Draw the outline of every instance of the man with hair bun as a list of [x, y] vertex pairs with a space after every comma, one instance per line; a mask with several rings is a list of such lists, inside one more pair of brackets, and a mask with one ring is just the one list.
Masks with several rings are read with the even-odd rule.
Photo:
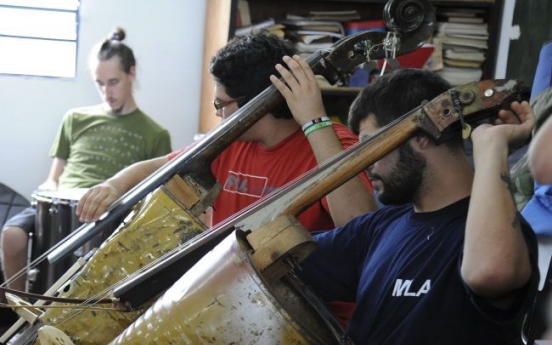
[[[49, 173], [45, 181], [38, 187], [38, 191], [80, 188], [88, 188], [102, 182], [124, 168], [136, 162], [158, 157], [171, 152], [171, 139], [168, 131], [139, 109], [133, 96], [133, 86], [136, 76], [136, 61], [132, 49], [123, 43], [127, 33], [121, 28], [117, 27], [107, 38], [99, 42], [94, 48], [90, 57], [89, 65], [93, 79], [103, 100], [101, 104], [69, 110], [64, 116], [50, 151], [50, 155], [53, 159]], [[29, 233], [34, 232], [36, 213], [35, 207], [29, 207], [6, 222], [1, 234], [2, 256], [3, 271], [6, 281], [26, 266]], [[24, 290], [26, 277], [20, 277], [7, 285], [12, 289]]]

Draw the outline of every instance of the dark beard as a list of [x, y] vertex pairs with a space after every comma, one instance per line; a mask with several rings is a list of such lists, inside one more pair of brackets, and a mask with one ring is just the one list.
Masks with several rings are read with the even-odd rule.
[[121, 107], [117, 109], [111, 108], [110, 107], [109, 113], [114, 116], [116, 116], [121, 115], [123, 108], [124, 107]]
[[426, 159], [414, 152], [409, 144], [405, 143], [399, 147], [399, 158], [396, 165], [386, 177], [377, 176], [383, 185], [383, 193], [377, 195], [379, 201], [386, 205], [399, 205], [413, 202], [422, 182], [423, 174], [426, 164]]

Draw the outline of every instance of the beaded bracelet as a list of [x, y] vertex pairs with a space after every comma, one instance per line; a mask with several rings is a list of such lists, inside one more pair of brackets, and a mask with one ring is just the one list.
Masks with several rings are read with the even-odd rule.
[[326, 121], [330, 121], [330, 118], [327, 116], [323, 116], [311, 120], [304, 124], [302, 127], [303, 132], [305, 132], [307, 128], [318, 123]]
[[304, 135], [307, 136], [311, 133], [317, 130], [325, 127], [332, 126], [332, 125], [331, 121], [327, 120], [327, 121], [318, 122], [318, 123], [308, 126], [304, 132]]

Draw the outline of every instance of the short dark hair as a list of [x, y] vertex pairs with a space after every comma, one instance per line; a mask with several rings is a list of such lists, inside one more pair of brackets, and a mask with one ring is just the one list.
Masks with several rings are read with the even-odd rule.
[[121, 42], [126, 38], [126, 31], [120, 27], [116, 27], [107, 38], [100, 42], [98, 47], [96, 56], [98, 61], [106, 61], [117, 55], [120, 59], [121, 70], [128, 74], [130, 73], [131, 68], [136, 66], [136, 62], [134, 54], [131, 48]]
[[[272, 74], [280, 76], [275, 68], [276, 64], [281, 63], [284, 56], [293, 56], [296, 52], [290, 41], [281, 39], [277, 36], [266, 31], [262, 31], [243, 37], [235, 37], [229, 41], [227, 45], [221, 49], [212, 57], [209, 70], [216, 82], [224, 86], [228, 95], [233, 98], [244, 97], [237, 103], [240, 107], [272, 84], [269, 78]], [[292, 118], [292, 114], [284, 101], [279, 106], [271, 112], [275, 118]]]
[[[372, 114], [374, 115], [378, 126], [382, 127], [388, 124], [417, 107], [425, 100], [429, 101], [450, 89], [451, 87], [450, 83], [434, 72], [427, 70], [406, 68], [395, 70], [386, 74], [364, 88], [353, 102], [349, 110], [348, 121], [349, 126], [354, 133], [358, 135], [360, 130], [360, 122]], [[460, 133], [451, 140], [447, 141], [447, 145], [451, 148], [460, 147], [464, 146], [463, 145]]]

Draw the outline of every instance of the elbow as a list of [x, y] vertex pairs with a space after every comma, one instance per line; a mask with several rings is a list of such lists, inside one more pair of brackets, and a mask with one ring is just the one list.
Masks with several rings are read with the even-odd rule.
[[495, 265], [491, 266], [479, 265], [470, 268], [463, 265], [461, 271], [463, 281], [465, 282], [476, 295], [488, 298], [494, 298], [501, 297], [523, 286], [529, 281], [531, 273], [530, 267], [511, 265], [505, 265]]

